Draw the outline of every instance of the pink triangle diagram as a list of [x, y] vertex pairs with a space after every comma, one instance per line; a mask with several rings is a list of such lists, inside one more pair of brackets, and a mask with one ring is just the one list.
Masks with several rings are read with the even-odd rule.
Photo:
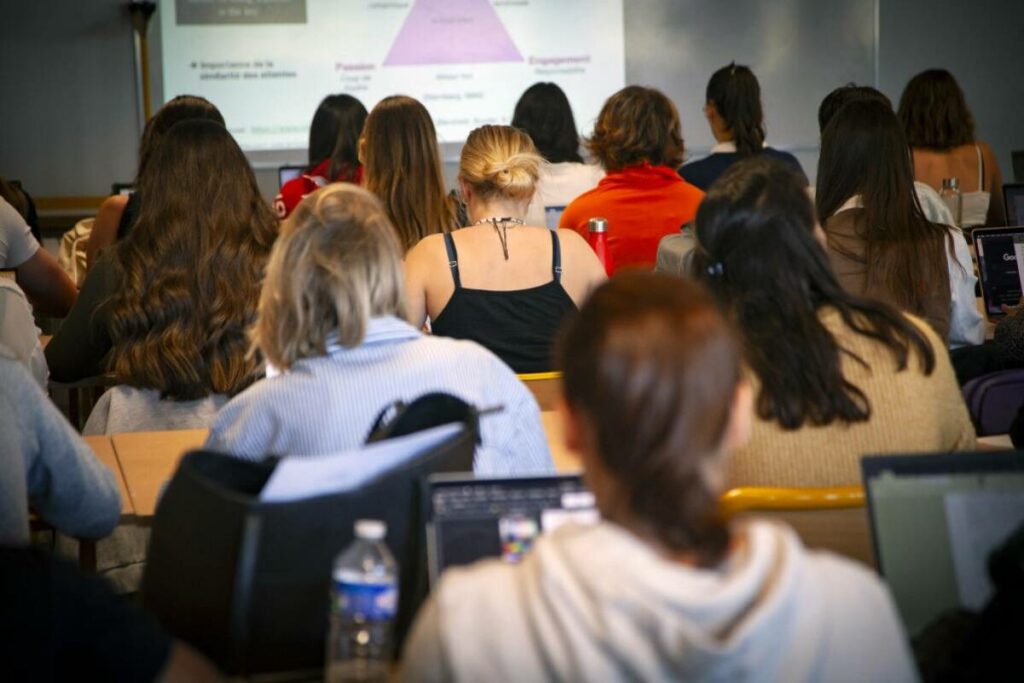
[[518, 62], [523, 59], [489, 0], [416, 0], [384, 62], [384, 66], [394, 66]]

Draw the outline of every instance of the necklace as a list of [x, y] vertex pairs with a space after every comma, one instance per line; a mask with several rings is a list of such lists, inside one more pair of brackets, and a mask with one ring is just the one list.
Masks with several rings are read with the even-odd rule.
[[498, 235], [501, 243], [504, 257], [507, 262], [509, 259], [509, 254], [507, 244], [507, 229], [508, 225], [522, 225], [526, 222], [522, 219], [511, 217], [488, 217], [476, 221], [473, 225], [491, 224]]

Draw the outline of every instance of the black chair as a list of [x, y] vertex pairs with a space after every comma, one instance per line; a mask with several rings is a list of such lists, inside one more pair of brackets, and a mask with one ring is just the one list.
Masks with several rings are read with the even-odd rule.
[[142, 591], [143, 606], [173, 634], [200, 649], [229, 674], [246, 675], [256, 673], [318, 669], [323, 666], [328, 619], [328, 596], [333, 559], [354, 539], [353, 523], [360, 518], [380, 519], [388, 524], [387, 544], [400, 564], [399, 608], [395, 632], [399, 645], [427, 591], [424, 482], [432, 473], [471, 471], [477, 434], [475, 420], [437, 447], [361, 486], [358, 490], [286, 503], [261, 503], [257, 497], [277, 462], [251, 463], [208, 451], [195, 451], [186, 455], [164, 494], [154, 520]]

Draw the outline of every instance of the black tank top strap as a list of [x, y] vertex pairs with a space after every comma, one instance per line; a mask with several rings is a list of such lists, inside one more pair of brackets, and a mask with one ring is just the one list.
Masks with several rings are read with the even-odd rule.
[[562, 271], [561, 262], [560, 242], [557, 234], [557, 230], [551, 230], [552, 245], [553, 249], [552, 264], [552, 268], [554, 280], [560, 283]]
[[449, 267], [451, 271], [456, 290], [461, 288], [461, 282], [458, 264], [458, 256], [453, 237], [450, 232], [443, 235], [449, 263]]

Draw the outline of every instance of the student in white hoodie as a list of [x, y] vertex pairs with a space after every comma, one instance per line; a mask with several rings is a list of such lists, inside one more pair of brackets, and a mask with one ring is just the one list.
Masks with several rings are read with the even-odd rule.
[[750, 431], [752, 392], [742, 377], [738, 344], [707, 294], [695, 284], [653, 274], [622, 274], [598, 289], [564, 332], [558, 356], [564, 371], [564, 398], [561, 409], [567, 445], [578, 453], [604, 521], [592, 527], [566, 526], [541, 538], [518, 567], [491, 560], [447, 573], [420, 613], [404, 652], [402, 677], [411, 681], [659, 681], [674, 680], [843, 681], [904, 681], [917, 679], [906, 639], [886, 589], [867, 568], [826, 553], [807, 551], [790, 528], [762, 521], [728, 526], [716, 515], [726, 454], [746, 440]]

